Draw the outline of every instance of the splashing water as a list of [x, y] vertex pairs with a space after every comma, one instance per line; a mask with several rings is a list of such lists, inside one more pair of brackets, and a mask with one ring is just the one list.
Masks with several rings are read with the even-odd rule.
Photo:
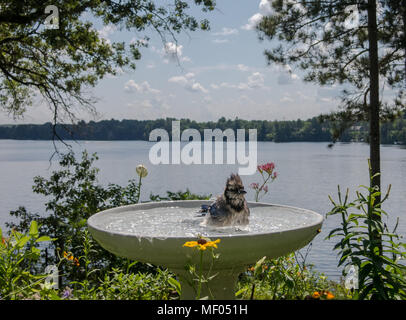
[[289, 207], [258, 207], [250, 208], [250, 223], [246, 226], [237, 226], [221, 227], [205, 226], [205, 217], [200, 217], [198, 213], [199, 208], [189, 208], [174, 206], [169, 207], [161, 207], [148, 209], [106, 213], [97, 220], [97, 227], [114, 233], [129, 234], [139, 237], [156, 238], [181, 237], [195, 237], [199, 235], [209, 237], [220, 236], [224, 237], [227, 236], [276, 232], [297, 228], [312, 224], [318, 219], [313, 213], [302, 210]]

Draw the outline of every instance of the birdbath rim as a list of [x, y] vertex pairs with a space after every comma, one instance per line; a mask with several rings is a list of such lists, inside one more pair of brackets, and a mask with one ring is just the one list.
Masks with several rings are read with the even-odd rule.
[[[95, 223], [100, 216], [114, 213], [118, 214], [122, 212], [130, 211], [133, 207], [135, 211], [139, 210], [136, 208], [149, 209], [160, 207], [165, 207], [166, 203], [169, 206], [177, 203], [181, 205], [190, 204], [190, 208], [196, 208], [200, 205], [205, 204], [211, 204], [214, 200], [173, 200], [171, 201], [165, 201], [147, 202], [121, 206], [103, 210], [95, 214], [88, 218], [87, 223], [91, 228], [101, 232], [107, 232], [113, 235], [125, 236], [129, 236], [133, 237], [138, 235], [136, 233], [123, 231], [107, 230]], [[251, 237], [263, 235], [278, 234], [285, 232], [289, 232], [305, 228], [310, 228], [323, 223], [324, 217], [320, 214], [311, 210], [297, 207], [285, 205], [260, 202], [246, 202], [250, 208], [257, 207], [276, 207], [294, 210], [305, 213], [310, 214], [314, 216], [314, 221], [304, 226], [291, 227], [285, 230], [281, 230], [258, 232], [239, 234], [233, 234], [215, 235], [219, 238], [230, 238]], [[164, 237], [162, 236], [139, 236], [142, 238], [144, 237], [150, 239], [160, 239], [164, 238], [169, 239], [186, 240], [191, 238], [187, 236], [173, 236], [169, 235]]]

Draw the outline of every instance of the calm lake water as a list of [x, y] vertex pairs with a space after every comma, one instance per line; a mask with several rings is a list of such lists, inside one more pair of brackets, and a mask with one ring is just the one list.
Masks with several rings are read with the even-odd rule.
[[[325, 215], [332, 207], [327, 195], [337, 198], [337, 184], [343, 189], [350, 188], [351, 199], [355, 198], [355, 192], [361, 184], [368, 185], [367, 159], [369, 154], [369, 145], [358, 143], [338, 144], [331, 149], [327, 147], [327, 143], [284, 143], [258, 142], [258, 163], [275, 162], [279, 177], [269, 186], [271, 191], [260, 200], [264, 202], [294, 206], [309, 209]], [[100, 169], [99, 180], [100, 184], [114, 183], [125, 185], [128, 180], [136, 175], [135, 170], [136, 165], [143, 164], [147, 166], [150, 174], [143, 180], [142, 197], [146, 201], [151, 193], [165, 195], [166, 190], [175, 191], [190, 189], [194, 193], [216, 195], [222, 193], [226, 179], [232, 172], [237, 172], [240, 165], [151, 165], [148, 155], [153, 143], [141, 141], [84, 141], [79, 143], [70, 142], [77, 154], [86, 149], [90, 153], [97, 152], [100, 159], [94, 165]], [[49, 177], [51, 172], [58, 169], [57, 160], [49, 161], [54, 149], [51, 141], [26, 141], [0, 140], [0, 226], [11, 219], [8, 213], [22, 205], [32, 212], [44, 214], [44, 205], [45, 199], [32, 192], [33, 177], [38, 175]], [[396, 146], [382, 146], [382, 185], [385, 191], [390, 183], [392, 187], [391, 194], [384, 207], [389, 214], [388, 225], [393, 227], [397, 217], [401, 218], [397, 233], [406, 236], [406, 149]], [[332, 251], [335, 240], [324, 240], [330, 230], [339, 224], [338, 217], [329, 217], [323, 224], [322, 232], [314, 239], [307, 261], [314, 264], [316, 270], [323, 272], [332, 279], [337, 279], [341, 273], [337, 268], [337, 253]], [[248, 192], [247, 200], [254, 201], [254, 193], [248, 187], [251, 182], [260, 182], [260, 174], [249, 176], [241, 176]], [[306, 248], [300, 251], [305, 254]]]

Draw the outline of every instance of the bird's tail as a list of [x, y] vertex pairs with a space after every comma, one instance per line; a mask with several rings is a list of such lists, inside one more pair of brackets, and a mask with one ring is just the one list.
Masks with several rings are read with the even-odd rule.
[[208, 205], [201, 205], [201, 209], [197, 212], [200, 213], [201, 213], [202, 216], [204, 216], [209, 212], [210, 206]]

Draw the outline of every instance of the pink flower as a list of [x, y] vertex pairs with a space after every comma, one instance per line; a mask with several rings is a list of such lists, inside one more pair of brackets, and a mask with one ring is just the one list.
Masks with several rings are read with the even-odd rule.
[[257, 183], [251, 183], [250, 186], [251, 188], [256, 190], [257, 189], [259, 188], [259, 184]]
[[275, 164], [273, 162], [269, 162], [271, 163], [268, 163], [261, 165], [257, 167], [259, 172], [262, 173], [264, 171], [268, 173], [269, 174], [271, 174], [275, 167]]
[[276, 179], [278, 175], [277, 172], [274, 172], [273, 175], [273, 179]]
[[268, 186], [266, 185], [261, 189], [266, 193], [268, 192]]

